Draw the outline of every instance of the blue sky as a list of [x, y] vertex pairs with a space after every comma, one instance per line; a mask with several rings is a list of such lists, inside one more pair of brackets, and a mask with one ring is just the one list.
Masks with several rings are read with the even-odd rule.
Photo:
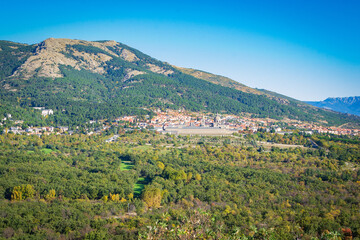
[[328, 97], [360, 96], [360, 2], [351, 0], [345, 1], [297, 1], [293, 0], [281, 1], [186, 1], [66, 1], [59, 2], [37, 1], [9, 1], [2, 3], [2, 12], [0, 16], [0, 39], [26, 43], [37, 43], [49, 37], [91, 40], [115, 40], [132, 46], [156, 58], [178, 66], [195, 68], [229, 77], [251, 87], [264, 88], [302, 100], [322, 100]]

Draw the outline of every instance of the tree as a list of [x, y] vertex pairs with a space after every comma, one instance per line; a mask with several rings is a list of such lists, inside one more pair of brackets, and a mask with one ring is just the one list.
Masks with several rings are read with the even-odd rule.
[[128, 196], [129, 201], [133, 200], [134, 196], [134, 194], [133, 193], [129, 193]]
[[192, 172], [189, 172], [187, 175], [187, 182], [190, 182], [193, 176]]
[[160, 207], [162, 197], [161, 190], [158, 188], [151, 186], [147, 187], [146, 187], [143, 193], [142, 200], [146, 203], [149, 208], [154, 207]]
[[35, 193], [35, 191], [32, 185], [26, 184], [27, 185], [15, 186], [13, 189], [11, 196], [11, 200], [15, 200], [18, 201], [27, 199], [33, 197]]
[[19, 201], [22, 200], [22, 193], [21, 188], [20, 186], [16, 186], [16, 188], [15, 186], [11, 194], [11, 200]]
[[178, 171], [173, 171], [170, 175], [170, 179], [175, 180], [173, 181], [177, 181], [186, 180], [187, 179], [187, 175], [184, 170], [180, 170]]
[[54, 189], [50, 189], [52, 190], [49, 190], [49, 193], [45, 195], [45, 199], [49, 201], [54, 200], [56, 196], [56, 193]]
[[196, 174], [195, 176], [195, 180], [200, 181], [202, 179], [200, 174]]
[[120, 197], [119, 194], [114, 194], [110, 193], [110, 200], [116, 202], [120, 201]]
[[162, 162], [158, 161], [157, 164], [158, 167], [162, 170], [164, 170], [165, 166]]

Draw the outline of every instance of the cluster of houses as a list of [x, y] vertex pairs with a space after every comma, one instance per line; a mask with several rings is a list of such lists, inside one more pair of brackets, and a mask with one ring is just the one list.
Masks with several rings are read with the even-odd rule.
[[8, 129], [3, 129], [4, 133], [13, 132], [11, 133], [18, 134], [37, 135], [47, 134], [47, 135], [55, 132], [62, 133], [66, 132], [68, 129], [68, 127], [56, 127], [56, 128], [51, 126], [43, 127], [29, 127], [25, 129], [19, 126], [13, 126], [15, 127], [11, 127]]
[[[260, 128], [269, 131], [273, 131], [280, 134], [292, 133], [288, 131], [283, 131], [280, 127], [276, 125], [277, 120], [269, 119], [261, 119], [243, 116], [211, 114], [206, 114], [172, 110], [163, 111], [157, 110], [156, 115], [152, 118], [146, 115], [145, 119], [140, 119], [136, 116], [124, 116], [117, 118], [113, 123], [107, 123], [103, 120], [97, 121], [90, 121], [90, 123], [99, 123], [103, 126], [92, 131], [88, 130], [87, 135], [98, 134], [112, 126], [130, 126], [134, 128], [144, 128], [153, 129], [165, 133], [173, 129], [182, 129], [188, 132], [196, 132], [194, 129], [218, 131], [224, 132], [225, 131], [231, 132], [238, 131], [257, 132]], [[289, 126], [305, 131], [306, 134], [319, 133], [327, 133], [341, 135], [360, 135], [360, 129], [347, 129], [336, 127], [325, 127], [313, 124], [290, 120], [286, 122]], [[11, 132], [17, 134], [50, 134], [54, 132], [58, 134], [64, 133], [69, 134], [74, 133], [67, 127], [62, 126], [56, 127], [29, 127], [25, 129], [19, 126], [15, 126], [8, 129], [4, 129], [4, 132]], [[43, 117], [53, 114], [53, 110], [42, 107], [35, 107], [33, 109], [40, 110]], [[11, 114], [7, 114], [3, 121], [12, 117]], [[22, 121], [12, 121], [17, 125], [21, 125]]]
[[185, 112], [172, 110], [169, 110], [165, 112], [157, 112], [157, 115], [152, 118], [149, 124], [155, 128], [169, 128], [173, 127], [184, 128], [188, 127], [211, 128], [221, 128], [225, 129], [238, 130], [247, 128], [251, 127], [255, 127], [255, 125], [251, 124], [236, 116], [228, 115], [224, 115], [222, 116], [218, 114], [214, 115], [210, 115], [189, 113]]
[[[256, 132], [261, 128], [267, 131], [273, 131], [279, 134], [291, 133], [291, 131], [285, 131], [275, 123], [279, 120], [269, 119], [262, 119], [243, 116], [243, 117], [232, 115], [209, 115], [193, 113], [189, 113], [185, 111], [167, 110], [166, 112], [156, 111], [156, 115], [151, 120], [141, 121], [137, 121], [136, 116], [128, 116], [121, 119], [123, 122], [128, 120], [133, 123], [137, 123], [137, 126], [141, 128], [149, 127], [161, 130], [159, 131], [174, 128], [219, 128], [234, 131], [243, 131]], [[304, 131], [306, 134], [321, 133], [326, 133], [338, 135], [347, 135], [360, 136], [360, 129], [348, 129], [337, 127], [326, 127], [314, 124], [307, 123], [303, 123], [299, 121], [287, 121], [288, 126]]]
[[307, 132], [316, 133], [324, 133], [338, 135], [345, 135], [360, 136], [360, 129], [349, 129], [338, 127], [326, 127], [314, 124], [308, 123], [304, 123], [298, 122], [300, 123], [295, 123], [291, 125], [299, 129], [306, 129], [310, 130]]
[[[272, 131], [279, 134], [293, 133], [289, 131], [284, 130], [275, 123], [279, 120], [255, 118], [243, 116], [211, 114], [205, 114], [182, 111], [172, 110], [161, 111], [157, 109], [156, 114], [151, 120], [148, 115], [145, 120], [141, 120], [136, 116], [124, 116], [117, 118], [115, 122], [111, 125], [131, 125], [137, 128], [145, 128], [154, 129], [160, 132], [166, 133], [167, 132], [174, 132], [173, 129], [182, 129], [195, 132], [195, 129], [219, 129], [233, 131], [238, 131], [257, 132], [260, 128], [264, 129], [268, 132]], [[300, 130], [307, 134], [320, 133], [327, 133], [341, 135], [352, 135], [356, 136], [360, 135], [360, 131], [357, 129], [347, 129], [336, 127], [325, 127], [313, 124], [305, 123], [298, 121], [293, 121], [289, 120], [285, 122], [290, 126]]]
[[264, 119], [259, 119], [247, 117], [241, 117], [233, 115], [218, 115], [220, 114], [211, 115], [199, 114], [197, 115], [193, 113], [189, 114], [185, 112], [181, 112], [172, 110], [169, 110], [165, 112], [157, 112], [157, 115], [151, 119], [151, 120], [148, 124], [157, 129], [164, 128], [162, 129], [173, 128], [206, 128], [223, 129], [235, 131], [245, 131], [256, 132], [260, 127], [262, 128], [266, 127], [267, 131], [274, 130], [275, 132], [282, 133], [282, 129], [276, 125], [274, 125], [272, 121], [264, 121]]

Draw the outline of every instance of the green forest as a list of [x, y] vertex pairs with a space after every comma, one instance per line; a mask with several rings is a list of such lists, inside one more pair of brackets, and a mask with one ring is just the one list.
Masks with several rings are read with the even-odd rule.
[[[296, 132], [291, 135], [261, 132], [251, 134], [221, 137], [213, 137], [164, 135], [148, 130], [125, 131], [120, 128], [118, 142], [108, 143], [104, 141], [112, 136], [111, 131], [91, 136], [79, 134], [67, 135], [22, 135], [6, 134], [0, 135], [0, 237], [4, 239], [221, 239], [360, 239], [360, 138], [325, 135], [306, 135]], [[259, 143], [267, 141], [282, 144], [295, 144], [302, 146], [294, 148], [262, 147]], [[310, 141], [317, 142], [318, 148], [311, 148]]]

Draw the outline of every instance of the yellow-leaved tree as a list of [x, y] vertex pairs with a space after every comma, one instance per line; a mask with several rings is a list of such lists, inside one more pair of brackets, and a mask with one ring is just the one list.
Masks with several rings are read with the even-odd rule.
[[15, 200], [18, 201], [28, 199], [34, 197], [35, 193], [34, 187], [32, 185], [26, 184], [27, 185], [23, 184], [24, 185], [16, 186], [14, 187], [12, 192], [11, 195], [11, 200]]
[[195, 180], [200, 181], [202, 180], [200, 179], [202, 179], [200, 174], [196, 174], [195, 176]]
[[160, 189], [153, 186], [148, 186], [144, 189], [142, 197], [143, 200], [149, 208], [155, 208], [160, 207], [162, 196], [161, 190]]
[[110, 200], [116, 202], [120, 201], [120, 197], [119, 194], [114, 194], [110, 193], [109, 196], [110, 194]]
[[161, 170], [164, 170], [165, 166], [164, 163], [163, 163], [159, 161], [158, 160], [157, 165]]
[[50, 192], [49, 193], [45, 195], [45, 199], [48, 201], [54, 200], [56, 197], [56, 191], [53, 189], [52, 189], [48, 191]]

